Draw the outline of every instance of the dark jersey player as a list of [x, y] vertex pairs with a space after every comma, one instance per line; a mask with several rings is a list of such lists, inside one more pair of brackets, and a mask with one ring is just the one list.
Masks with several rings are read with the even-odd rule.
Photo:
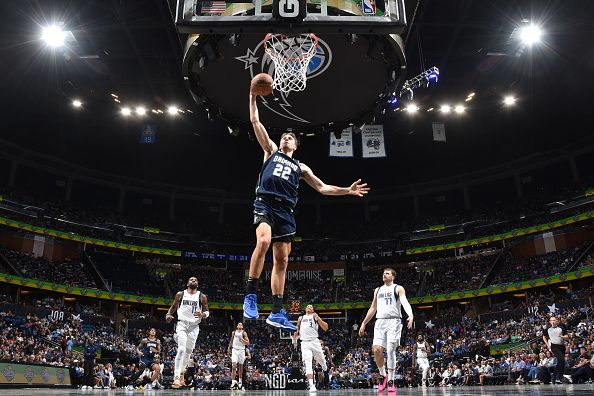
[[361, 183], [360, 178], [349, 187], [339, 187], [325, 184], [315, 175], [309, 167], [293, 158], [293, 154], [297, 150], [298, 142], [294, 133], [290, 132], [282, 134], [279, 147], [271, 140], [265, 128], [260, 122], [255, 95], [250, 94], [250, 117], [256, 137], [264, 152], [264, 161], [257, 184], [254, 206], [254, 220], [257, 242], [251, 258], [246, 295], [244, 301], [244, 317], [248, 319], [258, 319], [257, 298], [258, 281], [262, 271], [267, 250], [272, 244], [273, 266], [271, 277], [271, 287], [273, 299], [273, 309], [267, 320], [267, 324], [295, 332], [296, 328], [287, 318], [286, 313], [282, 308], [286, 273], [291, 245], [296, 229], [293, 211], [297, 201], [299, 182], [301, 178], [315, 190], [324, 195], [350, 195], [361, 197], [367, 194], [369, 190], [366, 183]]

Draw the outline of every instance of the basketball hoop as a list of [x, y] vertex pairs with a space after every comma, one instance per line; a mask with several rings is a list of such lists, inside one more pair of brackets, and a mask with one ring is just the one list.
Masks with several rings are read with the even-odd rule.
[[291, 337], [292, 344], [294, 347], [298, 347], [297, 346], [299, 335], [292, 334]]
[[264, 45], [266, 53], [270, 56], [273, 61], [275, 66], [274, 75], [274, 88], [282, 92], [287, 93], [291, 91], [302, 91], [306, 89], [307, 71], [309, 62], [315, 53], [318, 45], [318, 39], [316, 35], [312, 33], [289, 36], [282, 34], [277, 34], [269, 33], [265, 36]]

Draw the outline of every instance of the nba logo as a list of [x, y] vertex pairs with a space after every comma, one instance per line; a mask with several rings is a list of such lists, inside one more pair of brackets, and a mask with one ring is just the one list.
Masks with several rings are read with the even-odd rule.
[[362, 10], [365, 15], [375, 15], [376, 13], [376, 5], [374, 0], [362, 0]]

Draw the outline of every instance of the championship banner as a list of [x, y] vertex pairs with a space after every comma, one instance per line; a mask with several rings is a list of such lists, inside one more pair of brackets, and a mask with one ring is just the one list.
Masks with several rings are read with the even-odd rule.
[[156, 143], [156, 126], [153, 124], [144, 124], [141, 131], [140, 144], [152, 144]]
[[445, 124], [441, 123], [433, 122], [432, 124], [433, 136], [433, 140], [435, 141], [442, 142], [446, 142], [445, 128]]
[[362, 158], [381, 158], [386, 157], [385, 143], [383, 129], [383, 125], [366, 125], [362, 130], [361, 134], [362, 142]]
[[335, 133], [329, 133], [330, 138], [329, 143], [329, 157], [353, 157], [353, 150], [352, 131], [350, 127], [343, 130], [338, 139]]

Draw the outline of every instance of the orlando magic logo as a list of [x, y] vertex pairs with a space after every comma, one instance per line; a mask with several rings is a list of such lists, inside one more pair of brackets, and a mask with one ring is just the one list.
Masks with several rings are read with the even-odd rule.
[[[254, 48], [248, 48], [246, 55], [241, 56], [234, 58], [244, 63], [244, 70], [248, 70], [252, 79], [257, 73], [266, 73], [273, 76], [275, 67], [273, 61], [265, 51], [263, 40]], [[263, 105], [276, 114], [290, 120], [306, 123], [311, 122], [294, 113], [293, 106], [289, 101], [289, 93], [280, 92], [275, 90], [272, 95], [272, 99], [262, 96], [261, 99]], [[318, 38], [318, 44], [316, 52], [309, 62], [306, 75], [308, 80], [316, 77], [324, 73], [328, 68], [332, 61], [332, 53], [330, 48], [324, 40]], [[297, 37], [296, 40], [303, 40], [305, 39]]]
[[4, 376], [7, 381], [10, 382], [14, 379], [15, 375], [15, 371], [12, 366], [13, 365], [7, 365], [4, 370], [3, 373]]

